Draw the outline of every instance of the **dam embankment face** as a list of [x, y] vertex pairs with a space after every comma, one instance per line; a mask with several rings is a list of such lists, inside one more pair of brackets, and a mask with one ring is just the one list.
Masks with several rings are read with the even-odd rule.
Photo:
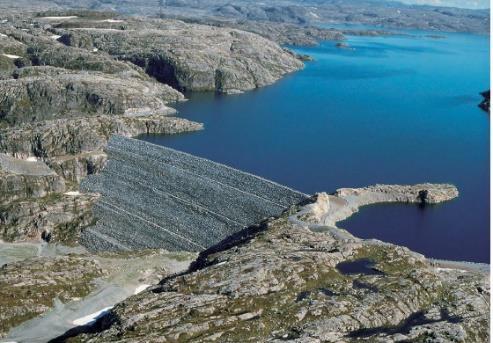
[[120, 250], [134, 250], [152, 248], [161, 248], [171, 250], [200, 251], [213, 245], [234, 233], [267, 217], [279, 215], [285, 209], [306, 199], [307, 195], [250, 174], [220, 164], [171, 149], [137, 140], [116, 136], [110, 140], [106, 150], [109, 158], [107, 165], [99, 175], [92, 176], [83, 181], [81, 187], [84, 191], [100, 193], [101, 197], [94, 207], [95, 216], [98, 220], [96, 224], [82, 232], [81, 243], [91, 251]]

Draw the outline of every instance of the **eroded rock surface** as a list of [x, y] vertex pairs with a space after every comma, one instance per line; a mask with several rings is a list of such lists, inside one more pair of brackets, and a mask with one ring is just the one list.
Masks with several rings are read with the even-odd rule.
[[66, 155], [76, 156], [81, 153], [96, 152], [101, 152], [112, 135], [119, 135], [128, 137], [151, 133], [175, 134], [185, 132], [201, 130], [204, 125], [184, 119], [157, 115], [155, 116], [140, 116], [134, 117], [122, 116], [108, 116], [86, 117], [48, 121], [37, 124], [28, 124], [20, 125], [10, 129], [0, 130], [0, 150], [19, 158], [25, 158], [31, 156], [51, 159], [57, 157], [64, 159]]
[[24, 161], [13, 158], [5, 154], [0, 154], [0, 204], [5, 204], [16, 200], [28, 198], [41, 198], [53, 193], [57, 193], [64, 192], [66, 188], [63, 179], [53, 171], [44, 163], [40, 161]]
[[373, 204], [392, 203], [396, 203], [417, 204], [421, 206], [431, 205], [455, 199], [459, 196], [459, 191], [454, 185], [446, 184], [427, 184], [407, 185], [377, 185], [361, 188], [344, 188], [337, 190], [334, 194], [330, 195], [324, 193], [318, 194], [319, 198], [325, 200], [308, 206], [302, 211], [316, 221], [332, 227], [336, 227], [338, 222], [342, 221], [359, 211], [360, 207]]
[[[244, 31], [252, 32], [260, 35], [281, 45], [298, 46], [312, 46], [317, 45], [322, 41], [328, 40], [339, 41], [347, 39], [342, 31], [335, 29], [328, 29], [313, 25], [301, 26], [296, 24], [249, 20], [235, 20], [231, 19], [203, 17], [199, 18], [191, 18], [184, 15], [177, 18], [189, 22], [198, 23], [206, 25], [211, 25], [221, 27], [233, 28]], [[368, 31], [359, 31], [360, 34], [372, 34]], [[353, 34], [357, 32], [348, 29], [347, 34]], [[383, 34], [383, 31], [375, 31], [375, 33]]]
[[435, 204], [453, 199], [459, 196], [458, 190], [455, 186], [448, 184], [431, 184], [406, 185], [378, 185], [362, 188], [345, 188], [337, 190], [335, 195], [346, 200], [356, 202], [360, 206], [368, 205], [376, 203], [392, 202], [411, 203]]
[[57, 75], [44, 75], [6, 80], [0, 81], [0, 118], [12, 125], [21, 123], [62, 118], [79, 117], [83, 114], [87, 116], [92, 115], [113, 115], [140, 116], [161, 114], [168, 115], [176, 112], [165, 104], [174, 101], [184, 100], [183, 95], [168, 86], [154, 82], [120, 78], [109, 75], [94, 73], [64, 73]]
[[483, 342], [489, 340], [489, 276], [473, 269], [466, 270], [445, 268], [429, 263], [424, 257], [405, 248], [372, 240], [368, 241], [359, 239], [342, 230], [325, 226], [316, 220], [318, 213], [311, 213], [312, 209], [328, 208], [327, 197], [319, 196], [306, 208], [292, 208], [281, 216], [246, 230], [202, 253], [187, 273], [162, 280], [160, 284], [141, 294], [130, 298], [118, 305], [98, 323], [99, 332], [76, 336], [72, 341], [91, 342], [124, 341], [195, 341], [241, 342], [250, 341], [281, 342], [354, 342], [362, 340], [377, 342], [423, 342], [427, 341], [456, 342]]
[[55, 194], [46, 196], [35, 201], [31, 198], [12, 202], [4, 205], [0, 205], [0, 222], [1, 226], [0, 239], [9, 242], [34, 241], [43, 240], [49, 242], [61, 242], [66, 244], [73, 245], [77, 243], [80, 237], [82, 229], [94, 223], [96, 219], [93, 214], [92, 207], [98, 196], [97, 194], [81, 194], [77, 192], [67, 192], [67, 194]]
[[285, 74], [300, 69], [304, 66], [293, 53], [283, 49], [273, 42], [254, 34], [234, 29], [214, 27], [204, 25], [190, 24], [175, 20], [157, 21], [148, 20], [143, 29], [133, 29], [123, 30], [103, 28], [92, 28], [90, 23], [81, 22], [77, 28], [72, 27], [58, 31], [62, 36], [61, 41], [70, 46], [106, 52], [115, 58], [132, 62], [160, 81], [182, 90], [205, 91], [216, 91], [226, 93], [235, 93], [268, 85], [281, 78]]
[[0, 154], [0, 239], [7, 241], [23, 241], [32, 240], [61, 241], [72, 244], [77, 242], [82, 228], [93, 223], [92, 206], [97, 197], [95, 194], [80, 194], [79, 192], [69, 191], [70, 186], [63, 177], [50, 168], [43, 161], [33, 158], [26, 160], [18, 159], [5, 154]]

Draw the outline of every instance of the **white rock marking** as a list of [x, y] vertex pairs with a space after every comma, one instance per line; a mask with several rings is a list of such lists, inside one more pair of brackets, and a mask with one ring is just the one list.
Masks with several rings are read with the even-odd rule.
[[90, 324], [94, 322], [111, 309], [112, 309], [112, 305], [111, 307], [107, 307], [101, 310], [96, 312], [77, 319], [72, 322], [75, 325], [79, 326], [86, 325]]
[[21, 58], [20, 56], [8, 54], [3, 54], [3, 56], [4, 56], [11, 59], [17, 59]]
[[41, 17], [41, 19], [50, 20], [66, 20], [78, 18], [78, 16], [48, 16], [46, 17]]
[[135, 295], [136, 295], [142, 292], [147, 289], [147, 288], [151, 286], [150, 285], [144, 284], [139, 286], [135, 289], [134, 294]]

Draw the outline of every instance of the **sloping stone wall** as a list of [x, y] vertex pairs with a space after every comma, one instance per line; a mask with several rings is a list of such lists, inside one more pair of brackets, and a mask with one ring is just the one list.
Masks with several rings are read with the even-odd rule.
[[89, 177], [80, 186], [86, 191], [99, 193], [103, 195], [94, 207], [95, 216], [99, 219], [96, 225], [85, 230], [82, 235], [81, 243], [91, 250], [128, 250], [150, 248], [164, 248], [170, 250], [181, 250], [200, 251], [217, 243], [230, 235], [267, 217], [280, 215], [283, 210], [306, 199], [306, 195], [262, 178], [204, 159], [171, 149], [158, 146], [137, 140], [116, 136], [110, 140], [106, 150], [109, 158], [107, 165], [99, 175]]

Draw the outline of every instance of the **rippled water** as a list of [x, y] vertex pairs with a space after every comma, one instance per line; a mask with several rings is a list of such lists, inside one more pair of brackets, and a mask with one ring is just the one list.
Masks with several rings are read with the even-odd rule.
[[202, 156], [273, 180], [305, 192], [332, 191], [341, 187], [357, 187], [378, 183], [450, 182], [460, 187], [460, 199], [441, 205], [422, 209], [412, 206], [371, 206], [341, 225], [358, 236], [399, 243], [431, 257], [482, 262], [489, 262], [489, 116], [476, 106], [482, 100], [478, 94], [489, 87], [489, 37], [461, 34], [443, 34], [446, 39], [433, 39], [423, 32], [408, 32], [404, 35], [385, 37], [350, 37], [349, 43], [353, 49], [337, 49], [331, 41], [317, 47], [297, 49], [300, 53], [309, 54], [315, 58], [304, 70], [288, 76], [274, 85], [237, 96], [221, 96], [210, 94], [191, 94], [189, 102], [179, 105], [181, 116], [205, 123], [206, 129], [202, 132], [171, 136], [146, 136], [145, 140]]

